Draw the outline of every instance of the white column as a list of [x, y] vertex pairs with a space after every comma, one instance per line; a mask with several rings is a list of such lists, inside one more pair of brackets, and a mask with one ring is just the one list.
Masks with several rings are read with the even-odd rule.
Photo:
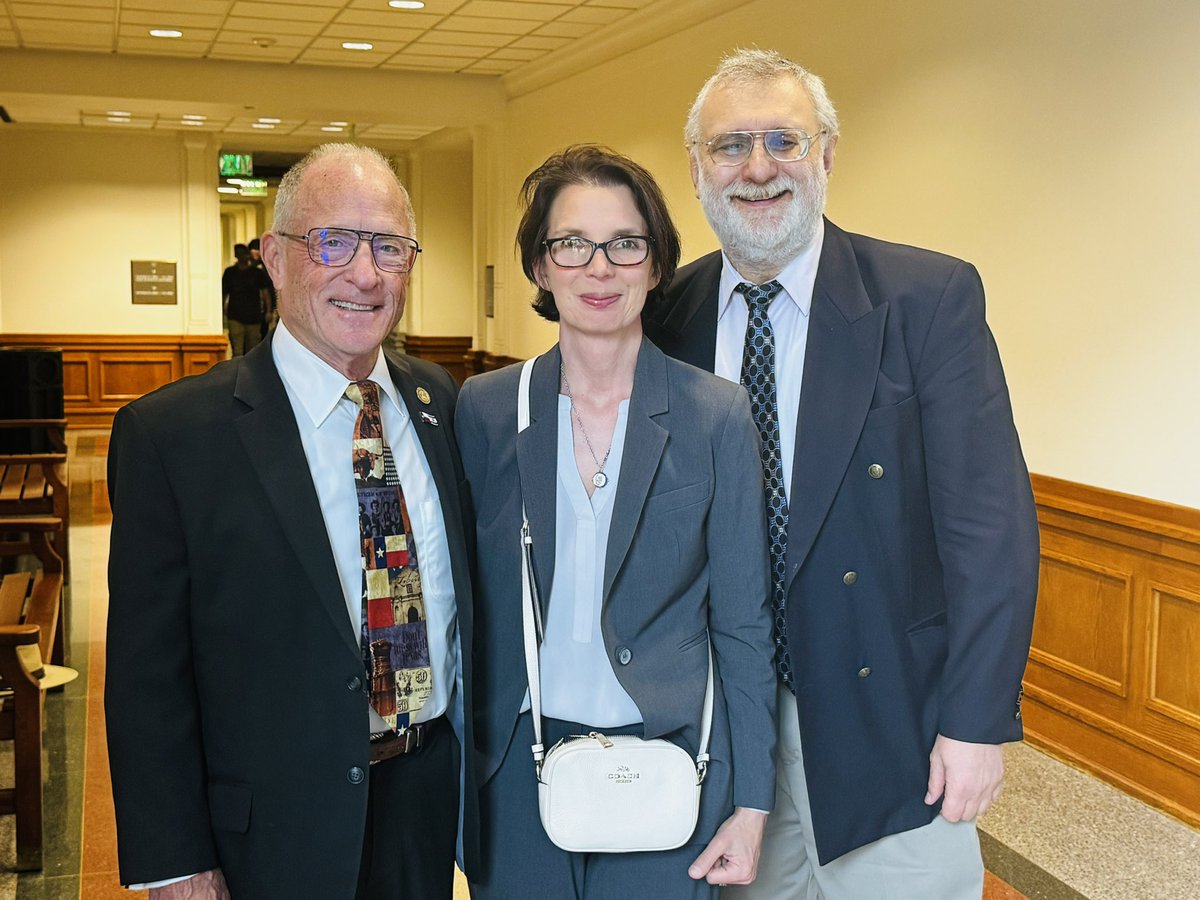
[[218, 144], [215, 136], [188, 134], [181, 136], [181, 217], [180, 230], [182, 254], [177, 267], [177, 288], [183, 315], [184, 333], [190, 335], [214, 335], [222, 332], [220, 221], [218, 186]]

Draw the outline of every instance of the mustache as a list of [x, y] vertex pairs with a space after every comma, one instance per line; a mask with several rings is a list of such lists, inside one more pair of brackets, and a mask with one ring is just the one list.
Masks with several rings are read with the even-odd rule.
[[738, 199], [750, 201], [769, 199], [786, 192], [797, 193], [799, 185], [793, 177], [780, 174], [770, 181], [762, 184], [733, 184], [724, 189], [723, 194], [726, 199]]

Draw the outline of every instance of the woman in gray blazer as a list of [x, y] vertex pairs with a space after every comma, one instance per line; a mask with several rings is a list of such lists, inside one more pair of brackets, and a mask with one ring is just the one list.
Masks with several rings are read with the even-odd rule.
[[[679, 258], [679, 239], [658, 186], [642, 166], [602, 148], [578, 145], [552, 156], [525, 180], [525, 207], [517, 238], [525, 273], [538, 288], [534, 310], [559, 325], [559, 342], [534, 364], [530, 388], [530, 426], [517, 435], [518, 365], [470, 378], [458, 398], [456, 429], [475, 512], [478, 553], [475, 620], [476, 724], [484, 865], [470, 889], [477, 900], [524, 898], [713, 898], [719, 884], [753, 881], [765, 815], [774, 805], [774, 697], [767, 544], [758, 438], [743, 388], [668, 358], [642, 336], [642, 313], [672, 276]], [[595, 731], [666, 738], [696, 755], [711, 641], [716, 677], [711, 758], [703, 788], [699, 821], [690, 843], [671, 851], [606, 854], [567, 853], [549, 842], [539, 820], [522, 631], [519, 537], [523, 500], [529, 520], [546, 633], [540, 651], [545, 746], [565, 735]]]

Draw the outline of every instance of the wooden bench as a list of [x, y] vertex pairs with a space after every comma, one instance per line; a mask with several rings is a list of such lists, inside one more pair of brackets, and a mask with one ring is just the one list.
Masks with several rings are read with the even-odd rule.
[[55, 642], [61, 640], [61, 604], [64, 585], [62, 563], [52, 545], [52, 536], [61, 530], [61, 523], [54, 517], [0, 518], [0, 530], [7, 534], [23, 533], [24, 539], [0, 541], [0, 557], [34, 556], [40, 564], [40, 570], [8, 573], [0, 578], [0, 740], [13, 740], [14, 787], [0, 790], [0, 814], [16, 814], [17, 870], [42, 869], [43, 787], [42, 746], [45, 690], [72, 680], [77, 672], [49, 664]]
[[69, 540], [70, 501], [66, 442], [65, 437], [66, 419], [0, 419], [0, 431], [43, 431], [53, 449], [47, 452], [29, 453], [0, 453], [0, 516], [56, 516], [63, 524], [53, 540], [56, 550], [63, 561], [64, 579], [70, 580]]

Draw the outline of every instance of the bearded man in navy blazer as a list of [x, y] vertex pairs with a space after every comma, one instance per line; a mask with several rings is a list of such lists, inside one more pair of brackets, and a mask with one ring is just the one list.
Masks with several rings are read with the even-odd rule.
[[[419, 251], [409, 197], [382, 155], [350, 144], [329, 144], [315, 150], [286, 174], [277, 193], [274, 227], [263, 239], [263, 257], [279, 292], [281, 320], [269, 341], [201, 376], [179, 381], [128, 405], [115, 418], [109, 461], [109, 487], [114, 515], [111, 546], [106, 713], [122, 882], [158, 897], [251, 900], [450, 900], [460, 816], [464, 865], [471, 872], [477, 852], [470, 691], [471, 602], [463, 475], [452, 430], [457, 389], [444, 368], [380, 349], [404, 310], [409, 273]], [[390, 567], [394, 541], [407, 541], [383, 583], [407, 583], [406, 606], [423, 605], [424, 630], [403, 630], [404, 641], [377, 640], [381, 609], [372, 599], [370, 631], [363, 622], [365, 552], [385, 543]], [[370, 490], [404, 509], [404, 534], [380, 533], [356, 487], [355, 451], [367, 448], [383, 461], [387, 484]], [[418, 648], [424, 668], [397, 666], [394, 647]], [[360, 648], [362, 634], [371, 634], [371, 673]], [[423, 705], [406, 694], [416, 680]]]
[[[777, 805], [768, 822], [757, 883], [723, 890], [723, 898], [860, 900], [882, 896], [920, 900], [979, 900], [984, 874], [974, 820], [999, 794], [1003, 772], [1002, 743], [1021, 740], [1020, 684], [1031, 637], [1039, 558], [1036, 516], [998, 353], [985, 321], [983, 284], [973, 266], [951, 257], [845, 232], [822, 217], [838, 133], [837, 116], [820, 79], [774, 51], [746, 50], [725, 59], [692, 106], [686, 130], [693, 182], [722, 249], [681, 269], [646, 333], [670, 355], [740, 381], [746, 338], [748, 371], [768, 370], [764, 465], [786, 488], [776, 583], [776, 656], [780, 679]], [[766, 315], [749, 311], [747, 297], [766, 304]]]

